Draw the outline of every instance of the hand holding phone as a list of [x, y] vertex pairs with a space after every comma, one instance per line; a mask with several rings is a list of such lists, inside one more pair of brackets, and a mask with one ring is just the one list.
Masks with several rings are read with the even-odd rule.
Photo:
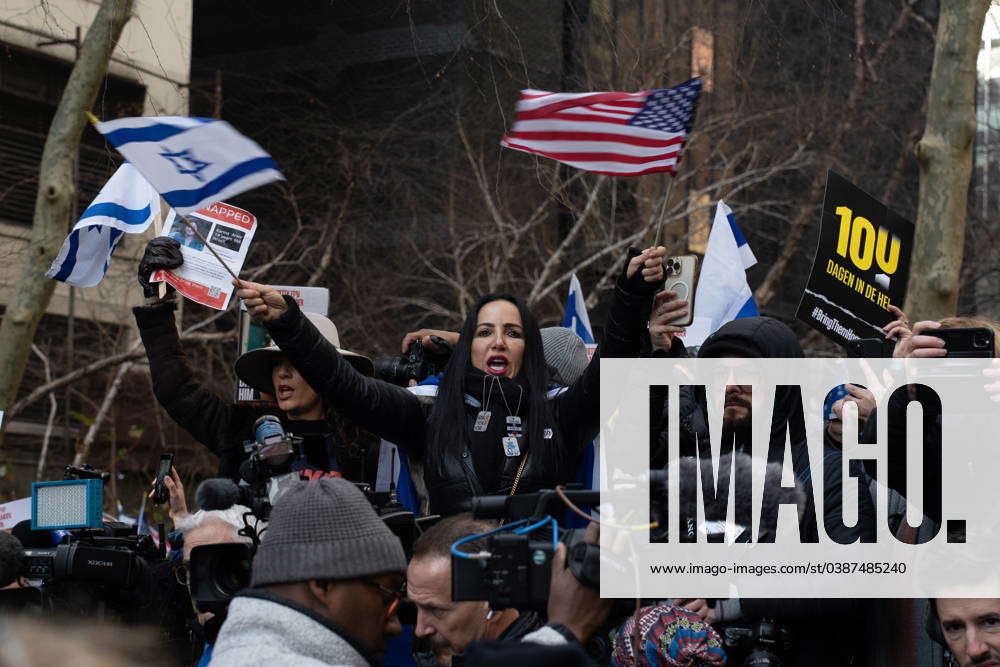
[[161, 456], [157, 474], [155, 480], [153, 496], [152, 497], [153, 503], [157, 505], [165, 503], [169, 498], [169, 490], [166, 485], [164, 480], [170, 473], [172, 467], [174, 454], [170, 453], [163, 453]]
[[697, 261], [697, 255], [684, 255], [664, 259], [664, 271], [666, 280], [664, 289], [675, 293], [678, 301], [685, 300], [688, 304], [686, 315], [669, 323], [675, 326], [689, 326], [693, 320], [695, 289], [695, 276]]

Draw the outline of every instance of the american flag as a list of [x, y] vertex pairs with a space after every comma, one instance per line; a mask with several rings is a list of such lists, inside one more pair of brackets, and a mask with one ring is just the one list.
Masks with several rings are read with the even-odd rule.
[[674, 87], [635, 93], [553, 93], [536, 90], [523, 90], [517, 106], [517, 118], [511, 132], [500, 141], [503, 146], [548, 157], [587, 171], [613, 175], [637, 175], [660, 171], [675, 171], [687, 136], [691, 129], [702, 84], [698, 77]]

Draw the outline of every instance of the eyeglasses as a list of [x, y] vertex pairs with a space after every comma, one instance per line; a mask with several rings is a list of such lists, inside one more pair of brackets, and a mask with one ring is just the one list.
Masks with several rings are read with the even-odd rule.
[[393, 615], [398, 607], [402, 598], [406, 597], [406, 582], [402, 581], [398, 589], [394, 590], [383, 585], [374, 580], [368, 579], [361, 579], [362, 582], [377, 589], [389, 602], [384, 618], [388, 619]]

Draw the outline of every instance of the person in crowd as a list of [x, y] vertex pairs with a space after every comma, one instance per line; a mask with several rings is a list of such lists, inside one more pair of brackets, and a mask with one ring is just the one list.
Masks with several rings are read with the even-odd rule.
[[402, 546], [355, 485], [341, 478], [323, 478], [313, 481], [296, 483], [275, 503], [268, 526], [253, 562], [251, 586], [234, 597], [213, 651], [212, 667], [291, 665], [323, 665], [356, 666], [379, 664], [389, 638], [402, 632], [396, 609], [405, 592], [404, 579], [406, 560]]
[[0, 531], [0, 590], [7, 589], [21, 588], [27, 585], [22, 573], [24, 566], [24, 549], [20, 541], [13, 535], [5, 531]]
[[[239, 527], [233, 524], [229, 516], [218, 510], [199, 512], [194, 521], [184, 532], [183, 547], [183, 562], [175, 571], [178, 582], [190, 590], [190, 573], [191, 551], [197, 547], [218, 544], [241, 543], [251, 543], [250, 538], [238, 534]], [[192, 603], [198, 624], [202, 630], [202, 637], [205, 642], [203, 653], [198, 663], [199, 667], [207, 666], [212, 658], [214, 644], [224, 619], [218, 618], [211, 612], [200, 611], [192, 598]]]
[[[862, 649], [853, 642], [843, 641], [844, 637], [857, 636], [857, 623], [863, 616], [863, 602], [850, 599], [707, 599], [676, 599], [675, 604], [694, 612], [713, 625], [731, 623], [752, 624], [768, 617], [786, 626], [795, 639], [788, 665], [848, 665]], [[800, 396], [788, 389], [777, 391], [770, 437], [784, 442], [787, 436], [791, 442], [792, 467], [799, 482], [820, 490], [829, 488], [830, 492], [824, 494], [824, 527], [831, 538], [840, 543], [874, 539], [874, 509], [870, 497], [861, 494], [857, 521], [852, 528], [841, 523], [842, 501], [839, 484], [828, 484], [810, 468], [804, 429], [789, 420], [800, 408]], [[803, 354], [795, 334], [783, 323], [768, 317], [751, 317], [731, 321], [707, 338], [699, 350], [699, 358], [737, 357], [742, 358], [801, 358]], [[752, 386], [731, 384], [726, 391], [722, 428], [733, 435], [738, 450], [745, 450], [751, 441], [749, 428], [752, 415]], [[827, 455], [822, 469], [825, 476], [841, 475], [840, 453], [835, 451]], [[801, 539], [805, 542], [818, 540], [818, 526], [807, 521]]]
[[[33, 586], [23, 574], [25, 563], [25, 545], [16, 535], [0, 530], [0, 617], [9, 614], [34, 615], [39, 616], [44, 615], [43, 601], [40, 589]], [[15, 526], [20, 534], [30, 531], [30, 520], [26, 520]]]
[[[185, 488], [175, 467], [169, 475], [163, 478], [169, 493], [168, 513], [176, 530], [182, 534], [182, 561], [173, 571], [178, 583], [186, 588], [189, 596], [191, 583], [189, 573], [192, 550], [199, 546], [217, 544], [240, 543], [250, 544], [253, 540], [239, 532], [244, 526], [242, 517], [249, 509], [236, 505], [228, 510], [200, 510], [192, 514], [188, 512], [185, 495]], [[213, 646], [224, 618], [217, 617], [211, 612], [200, 611], [192, 597], [191, 604], [197, 623], [197, 633], [205, 644], [197, 667], [204, 667], [210, 663]], [[152, 485], [156, 482], [154, 477]]]
[[[529, 492], [570, 479], [580, 452], [597, 434], [599, 407], [599, 350], [581, 378], [566, 391], [547, 401], [549, 371], [544, 359], [539, 328], [533, 314], [518, 297], [507, 294], [484, 295], [469, 312], [456, 347], [444, 371], [437, 397], [428, 414], [420, 400], [406, 389], [359, 374], [302, 314], [294, 300], [284, 299], [273, 287], [240, 281], [236, 286], [252, 317], [261, 321], [306, 381], [357, 423], [400, 447], [412, 458], [421, 458], [432, 512], [449, 516], [460, 511], [469, 498], [483, 494]], [[644, 250], [627, 261], [617, 280], [604, 343], [604, 356], [637, 356], [650, 301], [663, 276], [662, 256], [667, 252], [661, 247]]]
[[[408, 597], [415, 604], [417, 615], [414, 636], [429, 649], [417, 655], [419, 665], [451, 665], [453, 656], [461, 654], [469, 643], [484, 639], [515, 640], [542, 626], [544, 622], [535, 611], [520, 612], [513, 608], [494, 610], [484, 601], [453, 601], [452, 594], [451, 546], [460, 539], [489, 531], [497, 527], [493, 522], [473, 519], [469, 513], [463, 513], [444, 519], [422, 534], [414, 544], [410, 562], [407, 568], [407, 583]], [[463, 543], [462, 550], [472, 554], [486, 549], [486, 539]]]
[[[172, 292], [162, 299], [157, 297], [157, 287], [147, 281], [155, 269], [175, 269], [184, 262], [177, 241], [166, 237], [156, 237], [148, 243], [138, 268], [138, 279], [146, 298], [145, 305], [135, 307], [133, 311], [148, 358], [155, 397], [173, 419], [220, 458], [219, 475], [238, 481], [240, 464], [247, 456], [243, 443], [254, 439], [254, 423], [262, 414], [273, 413], [281, 419], [286, 431], [303, 438], [304, 456], [292, 464], [292, 470], [309, 469], [338, 472], [350, 479], [362, 481], [372, 477], [378, 441], [344, 418], [334, 405], [320, 397], [284, 357], [277, 346], [249, 351], [237, 360], [236, 372], [247, 384], [275, 398], [278, 411], [239, 405], [220, 397], [197, 380], [178, 336], [174, 313], [176, 306]], [[329, 319], [315, 314], [306, 314], [325, 340], [339, 348], [340, 344], [336, 327]], [[362, 374], [371, 375], [371, 360], [342, 349], [345, 358]]]
[[960, 667], [1000, 666], [1000, 598], [938, 598], [930, 600], [930, 616], [927, 629], [931, 638], [946, 646]]

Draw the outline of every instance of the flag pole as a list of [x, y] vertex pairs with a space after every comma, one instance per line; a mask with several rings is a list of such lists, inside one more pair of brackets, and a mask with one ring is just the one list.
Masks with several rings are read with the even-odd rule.
[[[196, 225], [194, 225], [188, 220], [187, 216], [178, 214], [178, 216], [183, 223], [194, 232], [197, 237], [220, 263], [227, 272], [234, 280], [239, 281], [238, 277], [214, 249], [210, 243], [205, 238], [198, 229]], [[101, 121], [93, 113], [89, 111], [83, 111], [89, 122], [96, 126]]]
[[671, 176], [667, 186], [666, 192], [661, 203], [657, 221], [657, 227], [653, 243], [653, 247], [657, 247], [659, 245], [662, 234], [663, 222], [666, 206], [672, 192], [673, 183], [675, 179]]

